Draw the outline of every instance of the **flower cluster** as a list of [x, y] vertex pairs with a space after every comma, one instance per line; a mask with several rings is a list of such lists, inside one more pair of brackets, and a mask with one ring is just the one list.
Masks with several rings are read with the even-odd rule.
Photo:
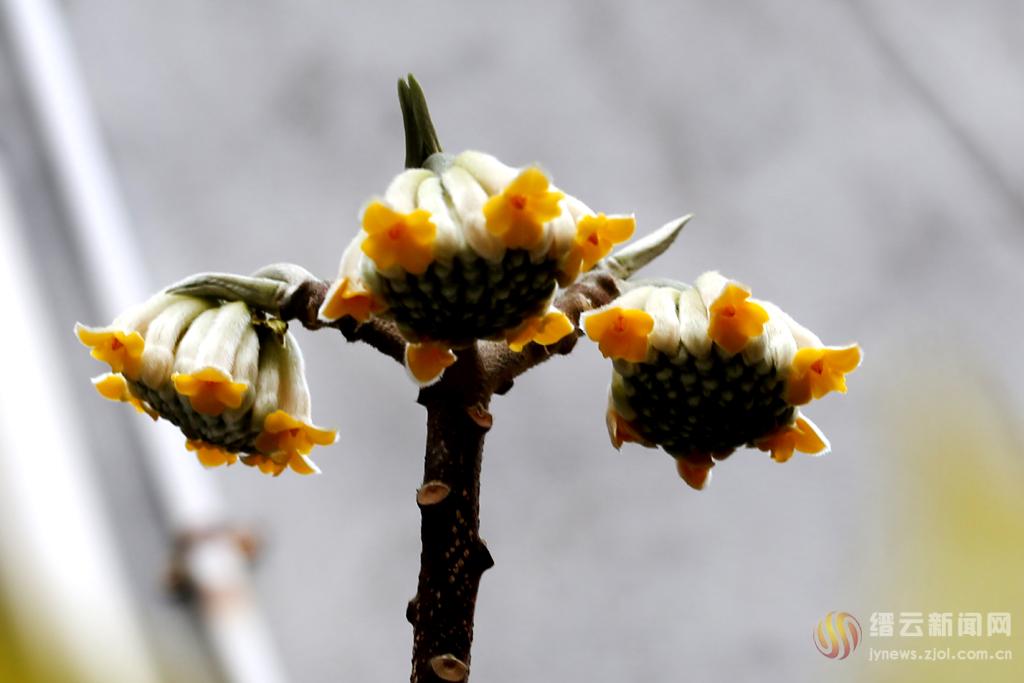
[[318, 315], [328, 323], [349, 315], [362, 323], [374, 315], [392, 319], [408, 342], [405, 365], [419, 384], [432, 383], [455, 358], [452, 350], [481, 339], [504, 340], [517, 352], [530, 342], [551, 344], [574, 330], [569, 319], [550, 305], [557, 286], [570, 283], [608, 254], [613, 246], [628, 239], [636, 228], [632, 216], [605, 216], [554, 187], [539, 168], [515, 169], [486, 154], [468, 151], [453, 157], [437, 153], [420, 168], [407, 170], [396, 177], [381, 199], [372, 201], [362, 213], [362, 229], [343, 253], [338, 278], [329, 290]]
[[693, 287], [681, 284], [637, 286], [603, 308], [587, 313], [582, 321], [587, 334], [614, 363], [607, 418], [610, 438], [617, 449], [624, 442], [635, 442], [649, 447], [660, 446], [676, 459], [678, 471], [690, 487], [704, 488], [715, 463], [745, 444], [769, 452], [774, 460], [785, 463], [795, 451], [823, 455], [830, 448], [827, 440], [799, 407], [832, 391], [846, 392], [845, 376], [859, 365], [862, 356], [858, 345], [830, 347], [772, 303], [752, 299], [749, 288], [711, 271], [698, 278]]
[[283, 324], [256, 314], [243, 302], [221, 302], [200, 298], [161, 293], [117, 317], [110, 326], [97, 328], [76, 324], [75, 333], [96, 359], [109, 365], [111, 371], [92, 380], [102, 397], [129, 403], [155, 418], [163, 417], [179, 427], [187, 439], [186, 446], [207, 467], [241, 462], [277, 476], [286, 468], [305, 475], [319, 471], [308, 455], [314, 446], [334, 443], [335, 433], [312, 424], [310, 400], [301, 353], [295, 341]]

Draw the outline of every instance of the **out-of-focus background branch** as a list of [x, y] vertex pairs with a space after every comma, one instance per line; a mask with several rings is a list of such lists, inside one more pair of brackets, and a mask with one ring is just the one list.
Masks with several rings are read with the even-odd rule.
[[[412, 69], [427, 89], [438, 132], [450, 152], [478, 147], [514, 164], [540, 162], [559, 186], [605, 212], [635, 212], [642, 231], [691, 210], [698, 215], [648, 274], [690, 280], [711, 267], [740, 279], [833, 342], [860, 341], [867, 363], [850, 378], [850, 394], [813, 405], [812, 415], [834, 444], [831, 456], [776, 465], [761, 453], [739, 453], [723, 463], [710, 490], [697, 495], [679, 482], [669, 457], [630, 446], [616, 454], [602, 426], [608, 367], [593, 347], [521, 377], [513, 394], [495, 401], [483, 476], [482, 530], [498, 563], [481, 585], [473, 665], [477, 680], [680, 680], [987, 680], [1020, 680], [1024, 657], [1018, 638], [983, 640], [979, 647], [1015, 647], [1016, 662], [928, 667], [824, 659], [811, 646], [810, 629], [829, 610], [850, 610], [866, 626], [875, 611], [1009, 611], [1024, 630], [1020, 509], [1024, 357], [1019, 352], [1024, 249], [1024, 11], [1016, 3], [853, 0], [833, 3], [519, 3], [513, 8], [480, 3], [176, 2], [69, 0], [57, 6], [123, 209], [134, 254], [97, 266], [76, 231], [76, 216], [12, 33], [11, 0], [3, 0], [0, 51], [0, 162], [12, 197], [0, 248], [8, 261], [3, 357], [6, 363], [0, 490], [0, 631], [0, 677], [28, 681], [34, 629], [23, 614], [67, 616], [78, 588], [29, 569], [40, 556], [67, 570], [57, 531], [38, 533], [36, 506], [86, 529], [110, 594], [109, 623], [133, 635], [132, 661], [96, 665], [138, 667], [158, 681], [256, 680], [224, 660], [225, 647], [198, 612], [170, 600], [162, 584], [176, 529], [165, 475], [157, 477], [136, 416], [96, 397], [86, 378], [101, 371], [69, 333], [74, 320], [103, 324], [111, 315], [99, 294], [141, 276], [157, 286], [201, 270], [248, 272], [272, 260], [300, 263], [321, 277], [333, 275], [362, 205], [402, 168], [404, 148], [393, 82]], [[320, 458], [322, 477], [268, 479], [237, 469], [203, 472], [180, 450], [223, 523], [250, 528], [264, 539], [264, 552], [251, 574], [239, 567], [269, 625], [266, 666], [302, 682], [393, 679], [407, 676], [410, 630], [402, 615], [416, 585], [418, 514], [411, 495], [420, 481], [424, 422], [413, 388], [392, 361], [332, 334], [301, 331], [318, 421], [339, 428], [340, 443]], [[90, 675], [62, 644], [65, 664]], [[33, 453], [23, 447], [25, 431], [38, 435]], [[36, 395], [16, 390], [25, 383], [45, 384]], [[60, 480], [80, 495], [61, 495]]]

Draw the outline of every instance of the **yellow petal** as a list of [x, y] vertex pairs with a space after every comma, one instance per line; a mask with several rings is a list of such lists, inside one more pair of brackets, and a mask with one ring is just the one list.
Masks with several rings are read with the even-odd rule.
[[255, 440], [255, 447], [266, 455], [286, 453], [291, 454], [307, 454], [317, 445], [326, 446], [334, 443], [336, 439], [336, 432], [317, 427], [301, 420], [282, 410], [276, 410], [265, 418], [262, 430]]
[[129, 403], [137, 412], [149, 414], [154, 420], [159, 417], [150, 406], [133, 395], [130, 391], [127, 381], [124, 376], [118, 373], [106, 373], [92, 379], [93, 384], [99, 394], [109, 400]]
[[422, 385], [427, 385], [438, 379], [446, 368], [455, 363], [458, 357], [447, 347], [430, 343], [424, 344], [407, 344], [405, 355], [406, 366], [416, 382]]
[[654, 319], [646, 311], [614, 307], [587, 316], [584, 327], [588, 336], [597, 343], [602, 354], [606, 357], [638, 362], [645, 360], [648, 352], [648, 337], [654, 326]]
[[759, 304], [749, 301], [750, 292], [741, 286], [734, 283], [728, 283], [715, 301], [709, 307], [709, 323], [708, 336], [729, 353], [736, 353], [742, 350], [750, 339], [762, 334], [764, 325], [769, 319], [768, 313]]
[[510, 349], [519, 353], [527, 344], [534, 342], [545, 346], [555, 343], [574, 331], [574, 326], [565, 314], [557, 310], [551, 310], [543, 316], [530, 318], [514, 331], [508, 335], [507, 340]]
[[760, 450], [770, 452], [773, 460], [780, 463], [788, 461], [795, 451], [811, 454], [824, 454], [829, 448], [828, 441], [812, 422], [803, 416], [798, 416], [793, 424], [784, 426], [767, 436], [755, 441], [755, 446]]
[[706, 456], [706, 460], [700, 460], [696, 461], [682, 457], [675, 457], [678, 475], [692, 488], [696, 490], [701, 490], [705, 488], [710, 480], [711, 476], [711, 469], [714, 463], [710, 456]]
[[615, 244], [628, 240], [633, 234], [635, 230], [635, 218], [625, 216], [615, 216], [609, 217], [601, 213], [596, 215], [588, 215], [581, 218], [577, 224], [577, 232], [575, 243], [581, 258], [581, 267], [583, 271], [588, 271], [599, 261], [609, 254]]
[[129, 379], [137, 379], [140, 368], [142, 356], [145, 344], [142, 335], [136, 331], [129, 331], [91, 328], [77, 323], [74, 330], [82, 344], [90, 348], [92, 357], [108, 364], [113, 372], [125, 374]]
[[240, 408], [249, 385], [243, 382], [234, 382], [230, 375], [215, 368], [208, 367], [191, 374], [175, 373], [171, 378], [175, 389], [179, 394], [188, 398], [193, 409], [203, 415], [220, 416], [227, 408]]
[[348, 278], [343, 278], [340, 282], [334, 285], [328, 293], [326, 300], [319, 311], [319, 315], [322, 319], [333, 321], [348, 316], [353, 318], [359, 322], [366, 322], [373, 314], [381, 312], [385, 307], [369, 290], [353, 287]]
[[237, 454], [230, 452], [219, 447], [202, 441], [190, 439], [186, 441], [186, 448], [188, 451], [195, 452], [199, 461], [204, 467], [209, 468], [234, 464], [238, 458]]
[[373, 260], [378, 269], [387, 270], [397, 265], [407, 272], [417, 275], [424, 273], [434, 259], [434, 246], [437, 230], [435, 225], [430, 219], [430, 212], [419, 208], [407, 214], [397, 212], [380, 202], [373, 202], [367, 207], [363, 217], [363, 228], [367, 234], [361, 245], [362, 251]]
[[483, 211], [488, 231], [501, 239], [508, 248], [533, 249], [543, 240], [543, 225], [561, 214], [559, 203], [564, 196], [561, 192], [550, 190], [548, 178], [538, 168], [532, 167], [524, 170], [504, 188], [502, 192], [493, 196], [484, 204]]
[[799, 348], [793, 359], [787, 382], [787, 401], [794, 405], [801, 405], [822, 397], [832, 391], [846, 392], [845, 375], [857, 368], [861, 361], [861, 352], [858, 345], [854, 344], [846, 347]]

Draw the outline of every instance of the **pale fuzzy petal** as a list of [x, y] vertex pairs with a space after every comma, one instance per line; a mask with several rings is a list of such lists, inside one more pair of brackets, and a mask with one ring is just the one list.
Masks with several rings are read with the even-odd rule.
[[554, 243], [554, 248], [559, 255], [565, 255], [574, 245], [577, 232], [577, 223], [582, 217], [595, 214], [588, 206], [578, 199], [567, 194], [562, 200], [563, 216], [567, 216], [569, 220], [553, 222], [552, 228]]
[[311, 400], [305, 373], [304, 362], [301, 352], [291, 333], [286, 333], [284, 337], [284, 351], [280, 365], [280, 383], [277, 407], [302, 422], [311, 423]]
[[508, 166], [493, 156], [485, 153], [474, 151], [466, 151], [456, 156], [453, 161], [453, 165], [460, 167], [468, 172], [479, 184], [488, 195], [497, 194], [517, 176], [521, 169]]
[[458, 225], [453, 218], [448, 205], [445, 199], [440, 179], [435, 175], [421, 182], [417, 194], [417, 207], [429, 211], [431, 215], [431, 220], [435, 225], [437, 230], [434, 245], [434, 256], [436, 260], [446, 265], [450, 265], [454, 257], [465, 245]]
[[199, 347], [195, 360], [196, 369], [213, 368], [233, 377], [232, 371], [239, 346], [247, 331], [251, 331], [251, 314], [247, 306], [241, 302], [233, 302], [220, 306], [216, 311], [216, 317]]
[[646, 301], [645, 309], [652, 317], [654, 321], [654, 326], [649, 336], [650, 344], [656, 349], [671, 356], [675, 356], [678, 350], [680, 342], [680, 324], [678, 312], [678, 304], [679, 290], [668, 287], [656, 287]]
[[285, 350], [284, 346], [276, 337], [272, 336], [260, 344], [258, 373], [255, 387], [252, 420], [253, 425], [261, 428], [267, 416], [278, 409]]
[[790, 315], [777, 306], [769, 302], [759, 302], [769, 313], [773, 318], [777, 318], [783, 322], [789, 329], [798, 349], [807, 347], [816, 348], [824, 346], [820, 338], [805, 327], [796, 322]]
[[[536, 263], [549, 258], [554, 247], [556, 234], [566, 234], [575, 230], [575, 224], [571, 217], [560, 202], [561, 213], [555, 218], [543, 225], [542, 238], [534, 248], [530, 250], [530, 257], [532, 262]], [[563, 252], [558, 252], [554, 255], [557, 260], [562, 257]], [[549, 186], [550, 191], [560, 191], [553, 186]]]
[[251, 388], [247, 392], [242, 404], [239, 408], [225, 413], [227, 419], [246, 414], [252, 405], [254, 398], [253, 388], [257, 380], [260, 345], [256, 330], [250, 324], [246, 329], [239, 343], [231, 373], [234, 382], [241, 382], [246, 384]]
[[140, 379], [151, 388], [157, 389], [169, 381], [174, 361], [175, 348], [187, 327], [204, 311], [210, 309], [211, 305], [207, 300], [188, 297], [178, 297], [176, 301], [163, 310], [148, 326], [141, 363]]
[[459, 166], [452, 166], [442, 174], [442, 183], [451, 199], [455, 215], [461, 224], [465, 241], [476, 254], [496, 264], [504, 257], [506, 247], [501, 239], [487, 231], [483, 207], [488, 198], [487, 193], [468, 171]]
[[751, 299], [749, 300], [763, 307], [769, 315], [769, 319], [765, 324], [762, 334], [750, 340], [741, 353], [745, 362], [751, 366], [763, 361], [777, 368], [785, 368], [789, 366], [797, 349], [790, 327], [782, 317], [780, 309], [769, 302]]
[[144, 302], [133, 306], [116, 317], [114, 321], [105, 329], [121, 331], [138, 331], [145, 337], [149, 324], [165, 309], [182, 298], [182, 297], [161, 292], [154, 295]]
[[566, 209], [567, 209], [574, 222], [578, 222], [582, 217], [590, 215], [597, 215], [590, 207], [576, 197], [567, 194], [562, 200]]
[[395, 211], [401, 213], [409, 213], [416, 209], [417, 192], [420, 184], [428, 178], [434, 175], [431, 171], [424, 169], [409, 169], [399, 174], [391, 183], [385, 193], [383, 201]]
[[733, 281], [725, 277], [716, 271], [708, 271], [699, 276], [694, 284], [695, 289], [697, 290], [706, 309], [710, 307], [718, 298], [722, 293], [725, 287]]
[[175, 352], [174, 364], [172, 369], [172, 373], [190, 374], [198, 370], [196, 360], [201, 346], [218, 316], [218, 309], [212, 308], [201, 313], [190, 325], [179, 343]]
[[712, 342], [707, 332], [708, 328], [708, 311], [698, 290], [694, 288], [682, 291], [679, 296], [679, 329], [680, 341], [688, 353], [700, 358], [704, 358], [710, 353]]

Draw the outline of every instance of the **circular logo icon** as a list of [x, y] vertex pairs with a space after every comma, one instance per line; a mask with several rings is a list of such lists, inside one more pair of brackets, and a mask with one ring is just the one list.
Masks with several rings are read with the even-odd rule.
[[857, 647], [860, 641], [862, 633], [861, 625], [852, 614], [845, 612], [829, 612], [818, 624], [812, 635], [816, 647], [821, 654], [830, 659], [842, 660], [848, 657]]

